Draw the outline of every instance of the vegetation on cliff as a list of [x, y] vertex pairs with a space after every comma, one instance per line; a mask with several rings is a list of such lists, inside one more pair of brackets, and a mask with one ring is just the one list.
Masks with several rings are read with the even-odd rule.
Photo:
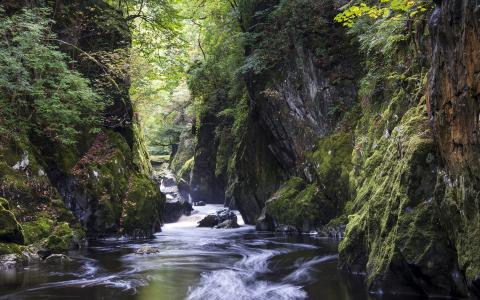
[[74, 3], [59, 0], [54, 11], [48, 5], [29, 8], [7, 1], [0, 14], [0, 254], [20, 253], [32, 244], [42, 253], [63, 252], [89, 238], [121, 233], [133, 237], [147, 237], [160, 229], [164, 197], [153, 180], [148, 154], [168, 155], [182, 193], [197, 201], [221, 203], [241, 211], [244, 220], [260, 229], [305, 232], [315, 230], [343, 238], [338, 249], [341, 268], [364, 274], [371, 292], [401, 292], [460, 297], [479, 287], [480, 265], [479, 214], [478, 78], [479, 69], [478, 4], [471, 0], [406, 0], [350, 1], [280, 0], [198, 1], [91, 0]]

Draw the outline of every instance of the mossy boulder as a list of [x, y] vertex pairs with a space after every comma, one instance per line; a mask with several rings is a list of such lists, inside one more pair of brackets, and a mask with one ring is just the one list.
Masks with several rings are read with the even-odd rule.
[[74, 232], [68, 223], [61, 223], [54, 228], [52, 233], [48, 237], [45, 242], [45, 247], [53, 253], [62, 253], [67, 251], [74, 247]]
[[26, 244], [33, 244], [38, 242], [47, 237], [51, 234], [54, 227], [55, 221], [42, 214], [39, 214], [37, 220], [22, 223], [22, 226], [24, 230], [25, 240]]
[[25, 240], [24, 238], [23, 231], [21, 226], [18, 222], [15, 216], [9, 209], [9, 205], [7, 200], [3, 198], [0, 198], [0, 242], [10, 243], [23, 244]]
[[162, 223], [161, 217], [165, 200], [165, 196], [161, 193], [159, 188], [152, 179], [145, 175], [135, 174], [130, 178], [129, 189], [124, 204], [122, 216], [124, 233], [135, 238], [147, 237], [151, 237], [155, 232], [160, 230]]

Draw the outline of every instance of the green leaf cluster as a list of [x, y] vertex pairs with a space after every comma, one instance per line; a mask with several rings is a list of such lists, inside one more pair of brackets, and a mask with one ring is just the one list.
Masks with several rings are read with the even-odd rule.
[[74, 70], [70, 69], [67, 64], [69, 61], [67, 56], [59, 50], [55, 44], [56, 36], [49, 30], [53, 22], [47, 18], [48, 13], [46, 9], [24, 10], [10, 17], [0, 8], [0, 134], [7, 135], [13, 135], [21, 132], [26, 133], [33, 132], [60, 144], [75, 144], [82, 128], [88, 128], [92, 131], [96, 131], [101, 123], [101, 116], [104, 106], [99, 97], [90, 87], [90, 82]]
[[354, 4], [347, 7], [335, 17], [335, 21], [340, 23], [347, 27], [352, 27], [357, 20], [362, 17], [367, 17], [375, 20], [381, 18], [386, 18], [392, 15], [406, 14], [412, 17], [418, 14], [422, 14], [429, 10], [433, 2], [429, 0], [378, 0], [371, 4], [366, 3], [363, 1], [354, 1]]

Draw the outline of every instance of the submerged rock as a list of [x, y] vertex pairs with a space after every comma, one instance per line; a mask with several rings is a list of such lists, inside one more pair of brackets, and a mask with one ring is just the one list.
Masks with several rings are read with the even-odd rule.
[[62, 263], [60, 264], [68, 263], [72, 261], [72, 259], [66, 255], [62, 254], [51, 254], [43, 261], [46, 263]]
[[208, 215], [198, 223], [198, 227], [204, 227], [225, 228], [238, 228], [239, 226], [237, 222], [237, 217], [235, 213], [231, 210], [227, 208], [216, 211], [218, 212]]
[[160, 249], [156, 247], [146, 246], [140, 248], [135, 251], [135, 254], [140, 255], [146, 255], [160, 253]]

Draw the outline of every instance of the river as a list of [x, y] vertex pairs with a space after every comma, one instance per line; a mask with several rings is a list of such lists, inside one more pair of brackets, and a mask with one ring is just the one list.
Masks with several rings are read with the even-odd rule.
[[[73, 262], [62, 264], [33, 264], [24, 269], [0, 273], [0, 299], [140, 299], [174, 300], [178, 299], [207, 300], [224, 299], [228, 300], [259, 299], [323, 299], [327, 300], [354, 299], [374, 299], [366, 291], [363, 284], [363, 278], [345, 274], [337, 269], [337, 245], [335, 241], [307, 236], [291, 236], [255, 232], [253, 227], [245, 225], [239, 215], [240, 229], [219, 229], [197, 228], [196, 223], [207, 214], [221, 208], [217, 205], [209, 205], [197, 208], [191, 216], [181, 218], [179, 222], [164, 225], [162, 232], [156, 234], [154, 239], [133, 242], [128, 240], [110, 239], [95, 242], [85, 249], [69, 253]], [[136, 250], [146, 246], [159, 248], [160, 252], [147, 255], [134, 254]]]

